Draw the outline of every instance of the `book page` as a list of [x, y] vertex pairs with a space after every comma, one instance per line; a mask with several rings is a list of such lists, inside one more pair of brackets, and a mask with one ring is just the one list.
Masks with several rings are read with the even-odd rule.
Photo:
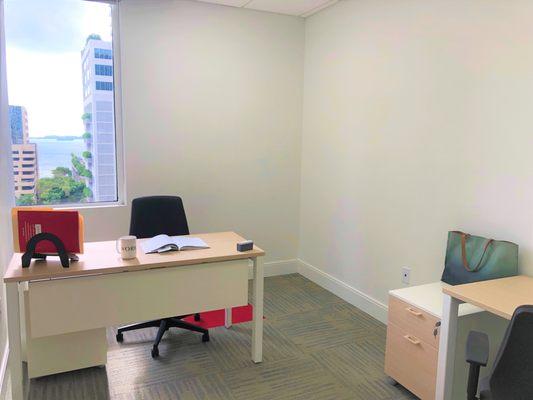
[[204, 249], [210, 247], [202, 239], [193, 237], [185, 236], [172, 236], [172, 241], [178, 246], [180, 250], [183, 249]]
[[157, 250], [163, 247], [173, 244], [172, 238], [165, 234], [161, 234], [163, 235], [158, 235], [148, 240], [141, 243], [141, 246], [145, 254], [157, 252]]

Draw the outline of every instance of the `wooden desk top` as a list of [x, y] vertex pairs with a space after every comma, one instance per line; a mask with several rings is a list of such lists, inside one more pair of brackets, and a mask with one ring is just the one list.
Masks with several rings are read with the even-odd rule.
[[14, 254], [4, 276], [4, 283], [45, 279], [71, 277], [98, 274], [106, 274], [169, 267], [252, 258], [266, 255], [263, 250], [255, 246], [253, 250], [242, 252], [236, 251], [236, 244], [245, 239], [233, 232], [220, 232], [222, 233], [196, 234], [190, 236], [202, 238], [211, 248], [206, 249], [179, 251], [160, 254], [144, 254], [138, 240], [137, 258], [130, 260], [122, 260], [116, 250], [115, 241], [95, 242], [85, 243], [85, 253], [79, 256], [79, 262], [72, 262], [69, 268], [62, 268], [58, 257], [51, 257], [46, 261], [37, 261], [33, 260], [29, 268], [21, 268], [21, 253]]
[[485, 281], [468, 284], [453, 286], [449, 286], [442, 289], [444, 293], [463, 301], [477, 306], [485, 310], [504, 318], [510, 320], [516, 308], [522, 305], [533, 305], [533, 277], [521, 275], [519, 276]]

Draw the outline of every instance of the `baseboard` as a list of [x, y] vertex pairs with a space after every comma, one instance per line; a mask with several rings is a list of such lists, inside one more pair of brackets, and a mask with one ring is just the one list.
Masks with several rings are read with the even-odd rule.
[[[285, 260], [268, 262], [264, 263], [264, 276], [268, 277], [298, 273], [298, 259], [293, 259], [291, 260]], [[249, 279], [253, 279], [253, 272], [251, 263], [250, 262], [249, 273]]]
[[7, 368], [9, 355], [9, 347], [7, 341], [6, 343], [2, 358], [0, 365], [0, 399], [3, 399], [5, 395], [6, 387]]
[[388, 307], [384, 304], [368, 295], [325, 272], [300, 259], [298, 261], [298, 273], [351, 304], [365, 312], [373, 317], [386, 324], [387, 320]]
[[298, 272], [298, 259], [293, 259], [291, 260], [284, 260], [280, 261], [268, 262], [264, 264], [264, 271], [265, 277], [292, 274]]

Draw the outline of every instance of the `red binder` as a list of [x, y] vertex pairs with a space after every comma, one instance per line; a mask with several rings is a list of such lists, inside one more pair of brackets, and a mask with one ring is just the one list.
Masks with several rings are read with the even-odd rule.
[[[21, 207], [12, 209], [14, 247], [16, 252], [25, 252], [27, 243], [35, 234], [44, 232], [51, 233], [59, 237], [68, 253], [83, 253], [83, 219], [78, 211], [70, 210], [62, 210], [22, 208]], [[43, 241], [38, 244], [36, 248], [36, 253], [47, 254], [53, 254], [57, 252], [55, 247], [51, 242]]]

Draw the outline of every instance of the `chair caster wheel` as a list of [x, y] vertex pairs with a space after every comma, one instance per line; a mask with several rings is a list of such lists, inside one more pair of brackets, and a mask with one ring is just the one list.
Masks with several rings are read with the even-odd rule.
[[122, 333], [118, 333], [116, 336], [116, 341], [120, 343], [123, 342], [123, 335]]
[[152, 358], [157, 358], [159, 355], [159, 351], [157, 347], [153, 347], [151, 351], [151, 354]]
[[206, 334], [203, 334], [202, 338], [202, 342], [209, 342], [210, 340], [209, 333], [204, 333]]
[[195, 314], [194, 317], [194, 321], [198, 322], [199, 321], [201, 320], [200, 315], [201, 314]]

